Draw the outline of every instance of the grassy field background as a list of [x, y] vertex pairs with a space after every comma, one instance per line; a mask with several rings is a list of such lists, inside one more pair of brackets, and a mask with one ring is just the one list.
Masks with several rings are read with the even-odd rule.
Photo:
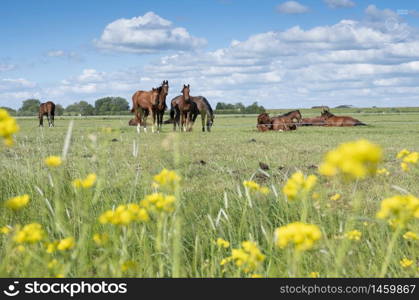
[[[348, 114], [370, 125], [351, 128], [302, 127], [292, 132], [256, 132], [256, 116], [217, 115], [212, 132], [201, 133], [199, 119], [191, 133], [172, 133], [172, 125], [165, 125], [161, 134], [137, 134], [135, 128], [127, 126], [129, 117], [113, 117], [75, 118], [67, 158], [62, 166], [52, 170], [46, 167], [43, 161], [48, 155], [61, 155], [70, 118], [56, 118], [56, 128], [38, 128], [36, 118], [17, 119], [21, 128], [13, 148], [1, 148], [0, 192], [3, 201], [20, 194], [29, 194], [31, 198], [29, 205], [17, 213], [1, 208], [1, 226], [9, 225], [13, 228], [33, 222], [41, 223], [47, 233], [46, 241], [58, 240], [72, 235], [77, 245], [72, 250], [47, 253], [44, 244], [25, 245], [25, 250], [19, 251], [10, 234], [1, 236], [1, 252], [0, 277], [46, 276], [85, 277], [131, 276], [142, 277], [249, 277], [254, 273], [263, 276], [287, 277], [291, 276], [308, 277], [311, 272], [318, 272], [319, 277], [372, 277], [380, 274], [392, 230], [386, 222], [375, 218], [381, 200], [406, 191], [419, 197], [418, 168], [406, 173], [401, 170], [396, 154], [402, 149], [419, 150], [419, 112], [414, 109], [398, 112], [392, 110], [370, 109], [360, 112], [345, 109], [332, 111], [337, 114]], [[382, 146], [385, 158], [381, 166], [389, 170], [390, 176], [377, 176], [358, 183], [345, 183], [320, 177], [314, 192], [321, 194], [318, 200], [309, 199], [308, 223], [315, 224], [321, 228], [323, 236], [314, 249], [304, 252], [297, 269], [291, 267], [294, 253], [289, 249], [277, 249], [274, 244], [274, 228], [299, 220], [302, 204], [287, 202], [281, 190], [288, 177], [299, 169], [305, 174], [317, 174], [317, 168], [326, 152], [343, 142], [357, 140], [363, 138]], [[155, 219], [145, 224], [133, 224], [123, 228], [98, 222], [98, 217], [105, 211], [125, 203], [139, 202], [145, 195], [151, 193], [152, 178], [164, 168], [176, 170], [182, 179], [175, 212], [162, 219], [160, 229]], [[407, 241], [400, 236], [394, 249], [386, 276], [397, 277], [418, 276], [418, 241]], [[242, 272], [233, 264], [221, 266], [220, 261], [231, 254], [231, 248], [238, 248], [245, 239], [255, 241], [266, 257], [265, 261], [251, 274]], [[80, 192], [72, 188], [71, 181], [93, 172], [97, 174], [99, 182], [91, 189]], [[247, 197], [242, 184], [244, 180], [253, 180], [271, 189], [271, 194]], [[361, 240], [344, 244], [344, 233], [352, 228], [362, 232]], [[96, 232], [110, 235], [106, 245], [96, 245], [91, 238]], [[230, 241], [231, 247], [223, 250], [215, 244], [217, 237]], [[402, 267], [399, 262], [404, 258], [412, 259], [415, 263], [409, 267]], [[302, 110], [303, 117], [318, 115], [319, 110]], [[405, 231], [419, 232], [417, 219]], [[337, 202], [328, 199], [337, 192], [343, 196]], [[361, 207], [356, 209], [352, 205], [355, 198], [360, 199]], [[259, 162], [267, 164], [270, 170], [260, 171]]]

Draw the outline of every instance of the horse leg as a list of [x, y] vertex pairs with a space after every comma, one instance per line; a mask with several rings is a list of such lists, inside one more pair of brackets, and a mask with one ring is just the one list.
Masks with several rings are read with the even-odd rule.
[[151, 113], [152, 119], [152, 133], [156, 132], [155, 131], [156, 115], [156, 114], [155, 110], [151, 109], [148, 111]]
[[49, 129], [51, 126], [51, 114], [52, 113], [48, 112], [47, 116], [48, 124]]
[[142, 118], [141, 111], [137, 109], [135, 109], [135, 113], [137, 121], [137, 133], [140, 134], [141, 130], [142, 119], [140, 118]]
[[55, 113], [52, 113], [51, 115], [52, 127], [55, 127], [54, 122], [55, 117]]
[[43, 127], [43, 114], [41, 113], [39, 113], [39, 126], [42, 127]]

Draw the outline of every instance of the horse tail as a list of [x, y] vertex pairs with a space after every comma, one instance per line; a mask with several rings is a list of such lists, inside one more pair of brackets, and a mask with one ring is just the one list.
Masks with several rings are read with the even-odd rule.
[[359, 122], [355, 123], [355, 126], [368, 126], [368, 125], [362, 122], [358, 121]]

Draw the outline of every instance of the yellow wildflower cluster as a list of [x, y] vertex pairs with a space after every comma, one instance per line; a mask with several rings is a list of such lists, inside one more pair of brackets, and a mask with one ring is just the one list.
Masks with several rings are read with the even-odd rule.
[[62, 163], [62, 161], [61, 157], [57, 156], [50, 156], [46, 158], [45, 157], [44, 163], [49, 167], [57, 167], [61, 165]]
[[413, 265], [414, 261], [407, 258], [402, 258], [404, 259], [400, 260], [400, 264], [403, 268], [407, 268]]
[[97, 179], [97, 175], [93, 173], [89, 174], [88, 175], [85, 179], [77, 179], [73, 180], [72, 185], [76, 188], [84, 188], [86, 189], [91, 187], [95, 184]]
[[378, 146], [366, 140], [359, 140], [359, 141], [344, 143], [340, 145], [335, 149], [330, 151], [327, 153], [323, 162], [319, 167], [319, 171], [322, 175], [329, 176], [334, 176], [340, 173], [347, 179], [363, 179], [369, 175], [375, 175], [378, 164], [382, 161], [382, 149]]
[[120, 205], [114, 210], [109, 210], [103, 213], [99, 218], [99, 222], [103, 224], [107, 224], [107, 223], [115, 225], [127, 225], [133, 222], [145, 222], [149, 220], [149, 215], [147, 210], [134, 203], [124, 205]]
[[350, 231], [346, 233], [345, 232], [345, 237], [350, 240], [357, 241], [361, 240], [362, 234], [360, 231], [356, 230], [351, 230], [353, 231]]
[[309, 275], [310, 278], [319, 278], [320, 276], [319, 272], [310, 272]]
[[409, 220], [413, 218], [419, 218], [419, 199], [411, 195], [398, 195], [383, 200], [381, 203], [380, 209], [377, 214], [377, 217], [381, 219], [390, 219], [391, 223], [395, 226], [400, 226], [404, 227]]
[[140, 201], [140, 206], [144, 208], [153, 213], [162, 213], [164, 212], [169, 213], [173, 211], [174, 211], [174, 205], [176, 200], [175, 196], [171, 195], [165, 195], [161, 193], [152, 193], [154, 194], [147, 195], [144, 199]]
[[409, 240], [419, 240], [419, 235], [411, 231], [407, 231], [409, 232], [406, 232], [403, 236], [404, 239]]
[[4, 204], [7, 208], [14, 210], [18, 210], [24, 207], [28, 204], [30, 199], [29, 195], [25, 194], [20, 196], [19, 196], [8, 199]]
[[418, 164], [419, 160], [419, 152], [410, 152], [410, 151], [406, 149], [402, 149], [397, 155], [397, 158], [402, 160], [401, 165], [402, 170], [406, 172], [410, 170], [410, 166], [408, 165], [413, 165]]
[[280, 227], [275, 230], [276, 243], [277, 247], [282, 249], [288, 246], [288, 244], [293, 244], [296, 251], [303, 251], [311, 249], [314, 245], [316, 241], [320, 240], [322, 236], [320, 229], [317, 225], [307, 224], [300, 222], [296, 222]]
[[22, 229], [18, 230], [16, 234], [13, 238], [15, 242], [20, 243], [34, 243], [42, 240], [43, 239], [45, 234], [43, 229], [41, 225], [37, 223], [30, 223], [32, 224], [25, 225]]
[[65, 238], [59, 241], [57, 245], [57, 250], [62, 251], [70, 250], [70, 249], [74, 248], [75, 244], [75, 239], [72, 237], [67, 237], [69, 238]]
[[218, 238], [216, 241], [217, 246], [220, 248], [228, 248], [230, 245], [231, 244], [227, 241], [221, 238]]
[[128, 271], [136, 269], [138, 266], [138, 265], [135, 261], [131, 260], [128, 260], [124, 262], [121, 265], [121, 271], [124, 272], [128, 272]]
[[7, 235], [11, 232], [11, 228], [8, 226], [4, 226], [0, 227], [0, 233], [6, 235]]
[[3, 109], [0, 108], [0, 136], [4, 138], [4, 142], [6, 146], [10, 146], [13, 145], [14, 141], [13, 139], [13, 135], [18, 132], [20, 128], [19, 127], [14, 118], [10, 116], [7, 110]]
[[261, 252], [256, 243], [251, 241], [245, 241], [241, 243], [242, 247], [238, 249], [232, 249], [232, 255], [228, 257], [223, 259], [220, 263], [222, 266], [232, 261], [236, 264], [236, 266], [246, 273], [252, 272], [258, 269], [261, 265], [265, 259], [265, 255]]
[[290, 177], [286, 183], [283, 188], [283, 192], [287, 197], [289, 200], [293, 200], [297, 199], [300, 195], [310, 192], [313, 188], [316, 183], [317, 179], [318, 178], [314, 175], [310, 175], [307, 177], [303, 176], [305, 175], [300, 171], [295, 173]]
[[93, 235], [93, 241], [99, 246], [106, 244], [109, 240], [109, 235], [107, 233], [101, 234], [97, 233]]
[[259, 184], [253, 181], [243, 181], [243, 186], [249, 190], [251, 192], [260, 193], [264, 195], [270, 194], [269, 193], [269, 188], [260, 186]]
[[157, 187], [159, 187], [167, 189], [171, 191], [174, 191], [177, 185], [180, 183], [181, 177], [174, 171], [164, 168], [161, 172], [153, 177], [154, 183]]

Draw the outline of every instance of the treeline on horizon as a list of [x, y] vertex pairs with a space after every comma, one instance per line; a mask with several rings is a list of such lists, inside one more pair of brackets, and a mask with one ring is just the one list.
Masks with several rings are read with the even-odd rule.
[[[105, 97], [96, 100], [93, 105], [85, 101], [76, 102], [65, 107], [60, 104], [56, 103], [55, 116], [76, 116], [80, 115], [84, 116], [103, 115], [129, 115], [131, 114], [129, 102], [125, 98], [119, 97]], [[215, 113], [222, 114], [252, 114], [261, 113], [266, 111], [263, 106], [259, 106], [257, 101], [247, 107], [241, 103], [232, 104], [228, 103], [218, 102], [215, 108]], [[28, 99], [23, 101], [22, 106], [16, 110], [9, 107], [0, 107], [7, 110], [11, 115], [18, 116], [33, 116], [38, 114], [39, 108], [41, 101], [38, 99]], [[166, 103], [169, 107], [170, 110], [170, 103]]]

